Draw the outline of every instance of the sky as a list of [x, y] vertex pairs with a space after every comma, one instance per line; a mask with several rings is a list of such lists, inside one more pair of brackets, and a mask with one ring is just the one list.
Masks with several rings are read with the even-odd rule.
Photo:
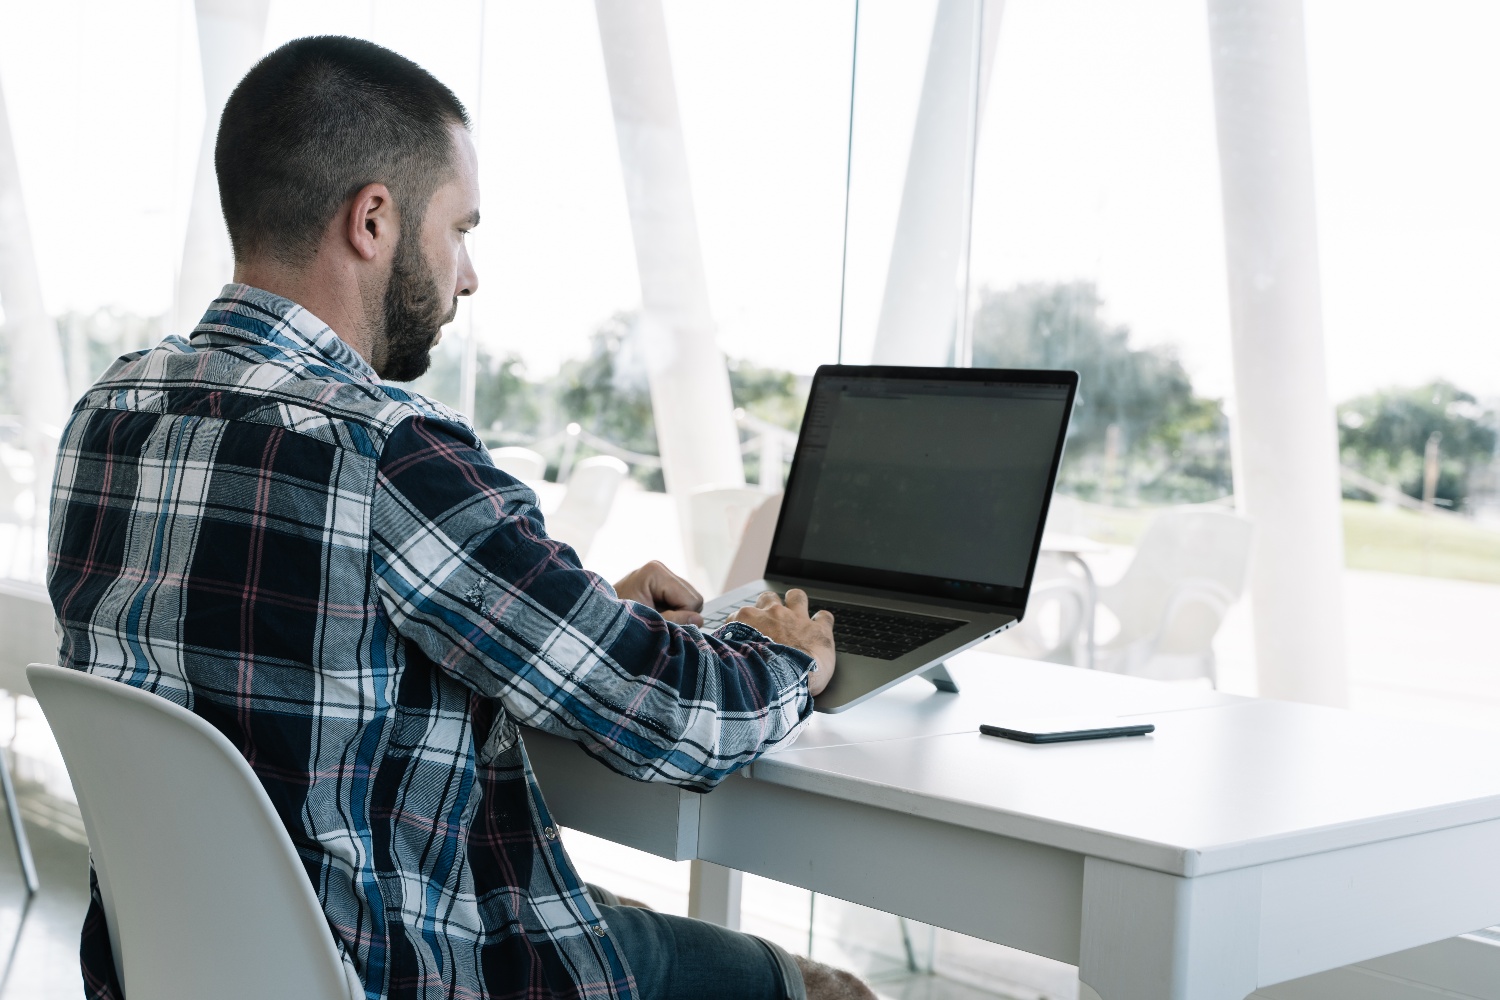
[[[1129, 326], [1137, 343], [1173, 345], [1203, 392], [1228, 397], [1232, 381], [1206, 23], [1203, 0], [1007, 0], [976, 157], [972, 284], [1000, 289], [1024, 281], [1094, 280], [1112, 320]], [[1494, 128], [1500, 69], [1490, 50], [1500, 33], [1500, 5], [1484, 0], [1306, 0], [1329, 392], [1337, 400], [1384, 386], [1444, 377], [1484, 396], [1500, 396], [1500, 305], [1489, 292], [1500, 269], [1500, 132]], [[485, 217], [472, 246], [482, 281], [467, 322], [493, 351], [520, 354], [538, 376], [581, 351], [592, 328], [640, 302], [631, 237], [593, 6], [583, 0], [271, 0], [264, 49], [305, 33], [358, 33], [408, 54], [448, 82], [476, 115]], [[803, 372], [837, 357], [854, 15], [852, 0], [758, 0], [757, 4], [664, 0], [709, 292], [725, 353]], [[170, 309], [204, 115], [196, 31], [191, 0], [0, 0], [0, 80], [8, 103], [45, 296], [54, 313], [112, 306], [149, 315]], [[860, 22], [846, 321], [853, 344], [874, 319], [897, 208], [936, 0], [863, 0]]]

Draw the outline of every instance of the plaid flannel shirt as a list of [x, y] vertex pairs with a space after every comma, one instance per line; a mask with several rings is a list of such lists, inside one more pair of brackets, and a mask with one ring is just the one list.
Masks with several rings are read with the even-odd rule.
[[[810, 713], [806, 655], [748, 631], [712, 635], [666, 622], [650, 608], [617, 598], [608, 582], [582, 569], [570, 548], [547, 537], [533, 492], [495, 467], [465, 419], [441, 405], [378, 380], [372, 369], [324, 324], [290, 301], [244, 285], [228, 285], [191, 335], [119, 360], [79, 402], [61, 440], [52, 499], [49, 589], [62, 629], [60, 662], [163, 695], [210, 721], [240, 749], [263, 783], [306, 867], [347, 970], [369, 998], [628, 998], [636, 995], [631, 975], [562, 847], [528, 761], [518, 723], [566, 736], [618, 773], [703, 791], [795, 732]], [[119, 997], [97, 888], [82, 937], [87, 996]]]

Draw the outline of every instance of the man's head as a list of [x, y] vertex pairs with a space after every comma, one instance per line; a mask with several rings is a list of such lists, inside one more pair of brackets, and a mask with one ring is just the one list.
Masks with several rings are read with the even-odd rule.
[[412, 61], [365, 40], [332, 36], [297, 39], [268, 54], [246, 75], [230, 97], [220, 123], [215, 156], [221, 201], [235, 254], [237, 274], [276, 276], [283, 289], [298, 290], [297, 300], [329, 322], [386, 378], [407, 381], [425, 372], [441, 326], [453, 319], [458, 295], [472, 294], [477, 284], [462, 238], [478, 221], [477, 170], [464, 107], [449, 89]]

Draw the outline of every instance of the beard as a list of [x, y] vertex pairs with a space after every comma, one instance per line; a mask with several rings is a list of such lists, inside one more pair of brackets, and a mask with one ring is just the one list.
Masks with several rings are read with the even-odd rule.
[[409, 382], [423, 375], [430, 366], [432, 350], [444, 325], [455, 317], [457, 306], [456, 297], [449, 303], [444, 302], [430, 267], [421, 251], [414, 233], [411, 239], [404, 232], [399, 239], [383, 304], [383, 349], [376, 371], [383, 380]]

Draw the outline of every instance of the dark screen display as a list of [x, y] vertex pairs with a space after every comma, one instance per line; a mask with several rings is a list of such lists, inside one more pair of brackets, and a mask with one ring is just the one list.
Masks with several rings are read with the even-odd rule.
[[969, 582], [1004, 589], [1025, 587], [1070, 410], [1073, 385], [1007, 381], [991, 381], [823, 376], [816, 380], [799, 440], [797, 459], [773, 549], [772, 562], [793, 573], [813, 567], [844, 567], [894, 575]]

